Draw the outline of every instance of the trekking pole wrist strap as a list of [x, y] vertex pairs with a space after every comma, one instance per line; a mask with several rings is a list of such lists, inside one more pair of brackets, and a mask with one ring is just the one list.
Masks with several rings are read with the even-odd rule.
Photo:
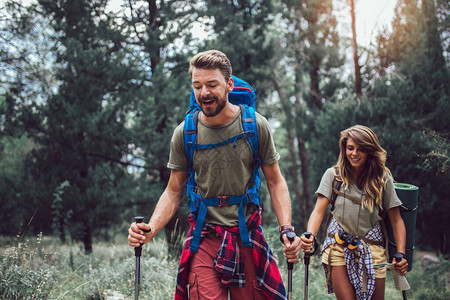
[[[306, 233], [309, 233], [309, 235], [313, 237], [315, 241], [316, 237], [313, 233], [309, 232]], [[307, 238], [309, 239], [310, 238], [306, 237], [306, 234], [305, 235], [306, 232], [302, 234]]]

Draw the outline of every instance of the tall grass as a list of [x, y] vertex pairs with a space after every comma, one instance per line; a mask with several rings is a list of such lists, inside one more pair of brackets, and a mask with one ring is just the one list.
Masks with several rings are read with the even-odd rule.
[[[0, 238], [0, 299], [134, 299], [134, 283], [135, 261], [134, 250], [128, 246], [125, 235], [119, 237], [113, 242], [95, 243], [93, 254], [86, 255], [81, 244], [63, 245], [56, 238], [39, 236], [35, 237], [11, 239]], [[178, 263], [178, 259], [169, 259], [166, 242], [158, 236], [155, 240], [144, 246], [141, 262], [141, 288], [140, 299], [173, 299]], [[415, 261], [413, 271], [406, 275], [412, 288], [408, 293], [408, 299], [450, 299], [446, 284], [449, 274], [449, 263], [442, 260], [440, 264], [423, 268], [419, 261]], [[335, 299], [334, 295], [328, 295], [324, 287], [325, 279], [319, 256], [315, 255], [311, 260], [309, 271], [309, 299]], [[265, 233], [277, 259], [284, 282], [287, 283], [287, 269], [276, 229], [268, 229]], [[293, 275], [293, 299], [303, 299], [304, 279], [304, 266], [302, 262], [295, 264]], [[386, 299], [402, 299], [401, 292], [396, 290], [393, 284], [392, 277], [389, 273], [386, 282]]]
[[[29, 238], [24, 241], [1, 239], [0, 244], [0, 299], [104, 299], [107, 294], [122, 295], [115, 299], [134, 299], [134, 284], [135, 260], [134, 251], [123, 238], [113, 243], [103, 243], [95, 244], [93, 254], [85, 254], [82, 244], [64, 245], [59, 244], [58, 240], [50, 237], [43, 238], [40, 236], [36, 239]], [[140, 299], [169, 299], [173, 298], [177, 268], [177, 261], [168, 260], [165, 242], [157, 239], [144, 246], [141, 261], [141, 290]]]

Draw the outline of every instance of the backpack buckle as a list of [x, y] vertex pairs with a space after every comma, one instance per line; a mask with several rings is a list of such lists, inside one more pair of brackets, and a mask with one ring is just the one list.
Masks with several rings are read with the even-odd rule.
[[228, 206], [229, 204], [229, 197], [227, 196], [217, 196], [217, 197], [219, 201], [219, 205], [217, 206], [221, 207]]

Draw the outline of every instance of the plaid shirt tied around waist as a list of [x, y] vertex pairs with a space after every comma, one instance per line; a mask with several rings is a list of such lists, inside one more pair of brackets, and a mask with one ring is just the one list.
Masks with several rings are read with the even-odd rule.
[[[343, 247], [344, 251], [344, 257], [350, 282], [355, 289], [356, 299], [359, 300], [370, 299], [375, 289], [375, 272], [371, 252], [367, 243], [362, 238], [358, 248], [353, 250]], [[379, 242], [384, 241], [384, 235], [379, 221], [364, 237], [367, 240]], [[333, 217], [327, 230], [328, 234], [333, 235], [339, 231], [344, 231], [338, 223]], [[328, 236], [323, 243], [322, 252], [328, 247], [331, 247], [329, 254], [330, 257], [332, 254], [333, 247], [337, 245], [335, 239]], [[328, 293], [333, 293], [332, 285], [330, 280], [327, 280]], [[329, 266], [323, 265], [328, 279], [329, 277]], [[357, 263], [356, 257], [360, 257]]]
[[[247, 226], [252, 250], [253, 261], [255, 264], [256, 277], [260, 287], [264, 292], [268, 299], [287, 300], [287, 294], [280, 275], [276, 262], [263, 234], [261, 224], [261, 219], [262, 209], [258, 208], [253, 214], [247, 222]], [[230, 286], [245, 287], [245, 262], [240, 260], [240, 250], [237, 242], [239, 230], [239, 227], [226, 227], [205, 223], [202, 229], [202, 238], [214, 232], [223, 238], [214, 262], [214, 267], [216, 271], [222, 274], [221, 283], [222, 286]], [[193, 237], [195, 226], [195, 222], [192, 215], [189, 215], [190, 227], [184, 245], [180, 261], [177, 278], [177, 283], [175, 295], [175, 300], [183, 300], [188, 299], [187, 287], [188, 283], [189, 265], [189, 259], [191, 255], [190, 246]]]

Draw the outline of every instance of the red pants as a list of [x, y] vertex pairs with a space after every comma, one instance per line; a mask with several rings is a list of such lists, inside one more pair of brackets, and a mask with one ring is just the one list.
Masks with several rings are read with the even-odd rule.
[[225, 288], [220, 285], [220, 274], [214, 268], [214, 260], [221, 244], [221, 237], [206, 237], [201, 239], [199, 250], [190, 258], [189, 289], [189, 300], [205, 300], [209, 299], [214, 300], [227, 300], [230, 292], [230, 299], [242, 299], [249, 300], [256, 299], [258, 300], [267, 299], [263, 292], [258, 285], [255, 272], [255, 267], [252, 256], [251, 248], [243, 248], [239, 240], [239, 244], [241, 260], [245, 261], [245, 287], [241, 288], [232, 286]]

